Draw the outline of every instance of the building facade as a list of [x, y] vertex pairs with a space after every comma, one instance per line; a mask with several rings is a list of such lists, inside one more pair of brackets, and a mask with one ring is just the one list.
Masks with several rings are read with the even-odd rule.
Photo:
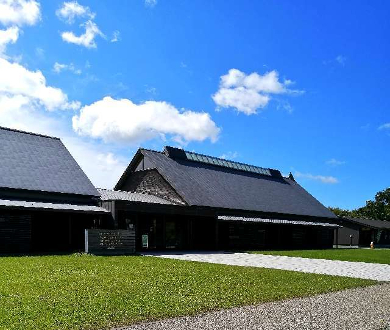
[[[332, 248], [334, 233], [338, 228], [337, 217], [301, 187], [292, 177], [285, 179], [278, 170], [269, 169], [198, 154], [166, 146], [163, 152], [139, 149], [126, 170], [112, 191], [101, 191], [102, 206], [111, 211], [116, 228], [135, 228], [136, 234], [137, 250], [150, 250], [177, 249], [182, 250], [223, 249], [320, 248]], [[154, 196], [154, 201], [150, 200], [150, 196]]]
[[41, 253], [80, 250], [84, 250], [84, 229], [96, 226], [109, 226], [109, 219], [107, 210], [99, 206], [100, 195], [60, 140], [56, 138], [4, 128], [0, 128], [0, 253]]
[[4, 128], [0, 129], [0, 253], [48, 253], [70, 251], [83, 251], [85, 230], [90, 228], [111, 229], [129, 229], [135, 232], [136, 250], [199, 250], [232, 249], [236, 250], [255, 249], [331, 248], [339, 227], [338, 218], [298, 184], [292, 176], [286, 178], [277, 170], [250, 165], [199, 154], [167, 146], [162, 152], [143, 149], [138, 150], [113, 190], [96, 189], [59, 139], [41, 135]]

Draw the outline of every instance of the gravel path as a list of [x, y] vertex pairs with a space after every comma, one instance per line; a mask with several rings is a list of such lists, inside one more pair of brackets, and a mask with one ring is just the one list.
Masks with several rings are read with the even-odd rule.
[[156, 322], [139, 324], [120, 329], [133, 330], [216, 330], [220, 329], [229, 330], [286, 330], [290, 329], [309, 330], [315, 330], [319, 329], [330, 330], [384, 330], [390, 329], [390, 284], [382, 284], [364, 288], [352, 289], [310, 297], [288, 300], [225, 310], [203, 314], [197, 316], [168, 319]]
[[390, 265], [369, 263], [319, 259], [268, 255], [243, 253], [235, 253], [212, 252], [208, 253], [148, 253], [144, 255], [183, 260], [232, 265], [257, 267], [297, 271], [311, 273], [331, 275], [351, 277], [355, 278], [368, 279], [380, 281], [390, 281]]

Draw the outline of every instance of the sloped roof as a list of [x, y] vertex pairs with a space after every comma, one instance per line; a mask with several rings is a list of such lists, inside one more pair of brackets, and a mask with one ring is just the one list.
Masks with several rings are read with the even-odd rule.
[[157, 204], [166, 204], [177, 205], [172, 202], [167, 200], [153, 195], [137, 193], [130, 192], [124, 191], [116, 191], [105, 189], [98, 189], [99, 194], [100, 193], [102, 201], [107, 201], [120, 200], [133, 202], [137, 202]]
[[[158, 171], [185, 201], [191, 206], [204, 206], [231, 209], [309, 216], [315, 217], [336, 218], [334, 214], [311, 195], [297, 183], [293, 180], [282, 177], [279, 171], [270, 169], [270, 175], [263, 175], [221, 166], [187, 160], [180, 157], [173, 159], [175, 152], [159, 152], [151, 150], [140, 149], [136, 156], [140, 153], [152, 163]], [[119, 189], [125, 178], [122, 176], [115, 189]], [[129, 173], [130, 169], [126, 170], [124, 177]], [[130, 167], [135, 163], [131, 162]]]
[[378, 220], [369, 219], [355, 218], [344, 218], [343, 216], [342, 220], [345, 220], [350, 222], [355, 223], [377, 229], [390, 229], [390, 221]]
[[61, 141], [60, 139], [52, 137], [9, 129], [0, 127], [0, 188], [20, 189], [34, 191], [51, 192], [92, 196], [99, 196], [98, 192], [72, 156]]

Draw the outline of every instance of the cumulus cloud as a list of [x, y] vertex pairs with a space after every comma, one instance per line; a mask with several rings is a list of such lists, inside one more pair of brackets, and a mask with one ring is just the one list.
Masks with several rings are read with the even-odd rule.
[[76, 69], [73, 63], [67, 64], [63, 64], [56, 62], [55, 63], [53, 67], [53, 71], [57, 73], [61, 73], [63, 71], [69, 71], [74, 73], [75, 74], [79, 75], [83, 72], [79, 69]]
[[334, 158], [331, 159], [327, 161], [326, 162], [327, 165], [336, 166], [343, 165], [347, 162], [343, 161], [341, 161]]
[[339, 182], [338, 179], [332, 176], [315, 175], [308, 173], [295, 172], [294, 176], [298, 178], [302, 178], [311, 180], [318, 181], [325, 184], [336, 184]]
[[96, 187], [112, 189], [119, 179], [128, 165], [129, 160], [115, 154], [110, 151], [108, 146], [87, 142], [76, 136], [66, 135], [60, 137], [68, 149], [92, 182]]
[[48, 110], [61, 109], [76, 109], [80, 106], [78, 102], [68, 102], [68, 97], [61, 89], [49, 86], [47, 86], [45, 78], [41, 71], [31, 71], [17, 63], [12, 63], [5, 59], [0, 58], [0, 95], [15, 96], [19, 96], [27, 98], [32, 103], [38, 103], [43, 106]]
[[219, 89], [212, 97], [217, 106], [221, 108], [234, 108], [238, 111], [249, 115], [257, 113], [257, 109], [264, 108], [270, 102], [272, 94], [301, 93], [301, 91], [287, 89], [287, 86], [292, 84], [291, 80], [280, 81], [278, 72], [274, 70], [266, 73], [263, 75], [254, 72], [248, 75], [236, 69], [230, 69], [226, 75], [221, 76]]
[[61, 34], [62, 39], [67, 42], [86, 47], [87, 48], [96, 48], [97, 46], [95, 40], [97, 36], [105, 37], [98, 27], [95, 23], [89, 20], [88, 21], [80, 26], [85, 26], [85, 32], [79, 36], [77, 36], [72, 32], [68, 31]]
[[73, 117], [73, 128], [78, 134], [90, 136], [94, 138], [100, 138], [106, 141], [134, 143], [168, 135], [176, 142], [184, 144], [190, 141], [202, 141], [209, 139], [213, 142], [217, 140], [220, 130], [212, 120], [209, 113], [189, 111], [191, 110], [180, 111], [170, 104], [165, 102], [148, 101], [140, 104], [136, 104], [127, 99], [121, 99], [117, 100], [110, 97], [106, 97], [90, 105], [85, 106], [80, 110], [80, 114]]
[[378, 127], [379, 130], [390, 129], [390, 122], [388, 123], [386, 123]]
[[80, 5], [77, 1], [72, 1], [68, 2], [63, 3], [61, 8], [59, 8], [56, 12], [57, 17], [66, 22], [70, 24], [74, 23], [76, 17], [87, 17], [92, 20], [95, 16], [95, 13], [92, 13], [89, 7]]
[[15, 25], [19, 26], [26, 25], [33, 25], [40, 20], [40, 6], [38, 2], [33, 0], [28, 1], [26, 0], [0, 0], [0, 22], [6, 26], [11, 25]]
[[145, 0], [145, 6], [151, 8], [155, 7], [157, 4], [157, 0]]
[[12, 44], [16, 42], [19, 36], [19, 28], [15, 26], [14, 26], [4, 30], [0, 30], [0, 57], [4, 57], [7, 44]]

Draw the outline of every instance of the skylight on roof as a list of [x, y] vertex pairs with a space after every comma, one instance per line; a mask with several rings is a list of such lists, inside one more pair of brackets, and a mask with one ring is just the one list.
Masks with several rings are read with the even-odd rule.
[[223, 167], [230, 168], [247, 172], [255, 173], [263, 175], [272, 176], [272, 175], [269, 169], [251, 165], [247, 165], [245, 164], [227, 160], [215, 157], [203, 155], [191, 152], [185, 151], [185, 155], [187, 160], [199, 162], [209, 164], [215, 165]]

